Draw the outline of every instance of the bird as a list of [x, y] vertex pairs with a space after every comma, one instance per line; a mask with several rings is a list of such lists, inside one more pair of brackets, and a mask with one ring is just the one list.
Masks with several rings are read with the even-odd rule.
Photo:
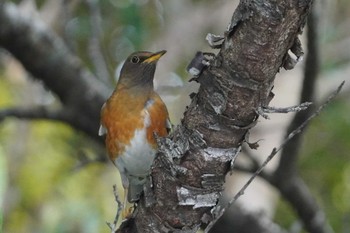
[[130, 204], [138, 201], [143, 190], [143, 187], [150, 173], [151, 166], [157, 152], [157, 147], [156, 136], [162, 137], [166, 137], [171, 129], [171, 125], [167, 108], [159, 95], [155, 92], [153, 83], [157, 62], [167, 51], [164, 50], [154, 53], [146, 51], [133, 52], [126, 60], [122, 67], [119, 79], [112, 94], [103, 105], [101, 109], [99, 135], [105, 135], [105, 143], [109, 158], [117, 168], [120, 174], [124, 190], [123, 217], [128, 216], [128, 210], [126, 209], [127, 200]]

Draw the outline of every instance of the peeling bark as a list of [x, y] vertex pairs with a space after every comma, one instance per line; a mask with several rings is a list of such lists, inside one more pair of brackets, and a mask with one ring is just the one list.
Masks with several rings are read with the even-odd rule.
[[[200, 197], [208, 196], [208, 203], [212, 203], [211, 197], [218, 197], [222, 190], [225, 174], [230, 171], [231, 161], [235, 157], [241, 146], [249, 129], [255, 125], [258, 118], [257, 109], [268, 105], [273, 96], [272, 89], [275, 76], [284, 63], [290, 49], [298, 56], [300, 51], [294, 45], [299, 41], [297, 37], [304, 25], [312, 1], [255, 1], [241, 1], [233, 16], [227, 31], [220, 51], [217, 55], [195, 80], [201, 84], [198, 93], [194, 95], [191, 103], [184, 114], [182, 125], [177, 127], [166, 143], [160, 142], [160, 147], [167, 148], [160, 151], [154, 163], [152, 174], [153, 190], [156, 201], [152, 207], [146, 207], [144, 200], [140, 202], [132, 219], [135, 225], [132, 229], [122, 226], [119, 232], [196, 232], [200, 225], [205, 225], [215, 217], [215, 210], [210, 205], [196, 208], [204, 200], [198, 201]], [[174, 158], [170, 152], [176, 146], [180, 147], [183, 153]], [[211, 177], [216, 185], [205, 185], [207, 177]], [[183, 167], [184, 172], [173, 172], [175, 167]], [[179, 190], [188, 190], [178, 195]]]

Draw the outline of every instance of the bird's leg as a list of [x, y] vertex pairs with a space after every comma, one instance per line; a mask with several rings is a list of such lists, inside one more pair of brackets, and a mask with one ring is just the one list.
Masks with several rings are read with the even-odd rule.
[[123, 221], [129, 218], [131, 218], [130, 217], [132, 213], [132, 206], [128, 206], [128, 201], [127, 199], [128, 197], [129, 181], [125, 173], [120, 172], [121, 178], [122, 179], [122, 183], [124, 190], [124, 199], [123, 203], [122, 218]]
[[128, 191], [128, 187], [124, 187], [124, 197], [123, 206], [122, 217], [123, 221], [129, 218], [131, 214], [130, 208], [127, 207], [128, 201], [127, 202]]

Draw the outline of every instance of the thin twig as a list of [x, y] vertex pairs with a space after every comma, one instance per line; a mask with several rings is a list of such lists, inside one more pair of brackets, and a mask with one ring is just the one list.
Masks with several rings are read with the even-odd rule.
[[106, 222], [111, 231], [111, 233], [115, 233], [116, 232], [118, 228], [117, 227], [117, 223], [119, 219], [121, 211], [122, 211], [123, 207], [123, 205], [119, 198], [117, 191], [117, 186], [115, 185], [113, 185], [113, 192], [115, 199], [116, 202], [118, 207], [116, 215], [114, 220], [113, 223]]
[[291, 106], [282, 108], [266, 106], [264, 107], [259, 107], [256, 112], [260, 115], [266, 119], [269, 119], [269, 115], [268, 117], [267, 113], [282, 113], [299, 112], [305, 110], [311, 105], [312, 105], [312, 102], [305, 102], [298, 105]]
[[309, 102], [305, 102], [298, 105], [291, 106], [283, 108], [273, 107], [268, 106], [263, 108], [263, 111], [266, 113], [285, 113], [294, 112], [298, 112], [302, 110], [305, 110], [313, 103]]
[[252, 182], [262, 171], [266, 166], [284, 146], [296, 135], [302, 132], [302, 131], [309, 122], [314, 118], [319, 115], [322, 110], [335, 98], [342, 88], [345, 82], [346, 81], [343, 81], [336, 90], [332, 92], [325, 102], [307, 119], [298, 127], [289, 134], [279, 147], [275, 148], [273, 148], [271, 153], [270, 154], [259, 168], [250, 178], [245, 184], [228, 203], [223, 206], [217, 208], [221, 208], [216, 211], [217, 215], [216, 215], [214, 220], [209, 224], [205, 230], [206, 233], [211, 229], [220, 217], [224, 214], [225, 210], [229, 208], [239, 197], [243, 195], [245, 191]]

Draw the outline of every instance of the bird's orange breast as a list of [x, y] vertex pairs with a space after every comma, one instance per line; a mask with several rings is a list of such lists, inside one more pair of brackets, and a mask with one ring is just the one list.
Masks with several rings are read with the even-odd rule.
[[[154, 91], [148, 95], [135, 95], [124, 89], [116, 91], [107, 101], [101, 112], [101, 124], [107, 129], [106, 141], [106, 145], [110, 159], [113, 161], [124, 152], [126, 146], [130, 146], [130, 143], [134, 136], [136, 131], [147, 127], [146, 132], [147, 143], [150, 143], [153, 148], [156, 148], [156, 144], [154, 136], [154, 133], [163, 137], [167, 135], [167, 127], [168, 113], [166, 107], [158, 95]], [[149, 120], [148, 125], [145, 125], [145, 114], [149, 114]], [[145, 104], [149, 101], [150, 104]]]
[[161, 137], [163, 137], [167, 136], [168, 132], [168, 124], [169, 118], [167, 109], [165, 105], [158, 95], [155, 92], [153, 96], [151, 96], [151, 100], [154, 101], [147, 109], [150, 115], [150, 125], [147, 129], [147, 140], [155, 147], [156, 147], [156, 143], [155, 139], [154, 134], [156, 134]]

